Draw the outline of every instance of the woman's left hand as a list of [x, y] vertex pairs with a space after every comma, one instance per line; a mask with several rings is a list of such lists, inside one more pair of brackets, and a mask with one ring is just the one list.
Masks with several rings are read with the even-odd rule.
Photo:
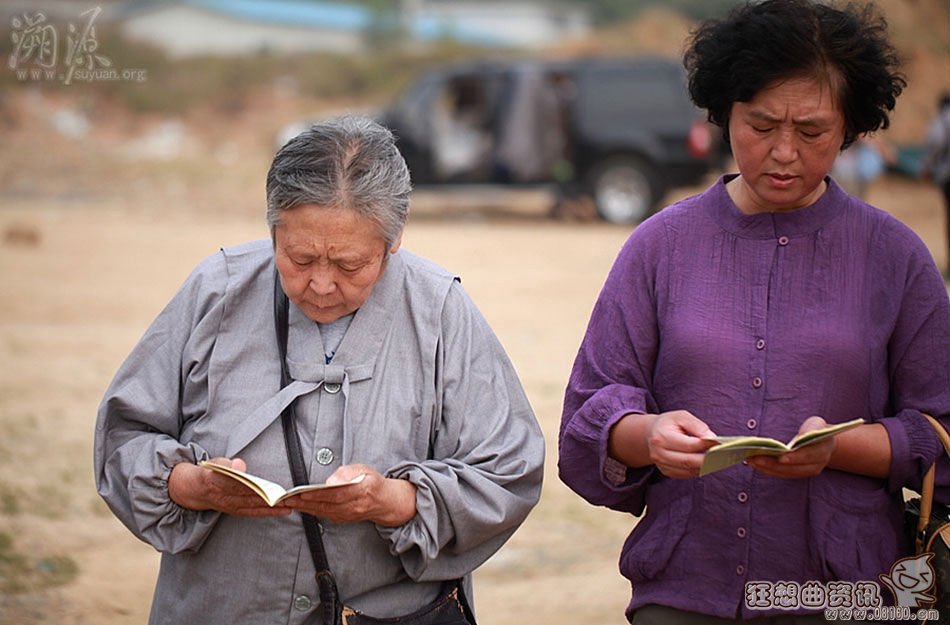
[[[835, 437], [829, 437], [823, 440], [777, 457], [763, 456], [755, 456], [748, 459], [748, 464], [763, 474], [779, 478], [804, 478], [817, 476], [827, 467], [836, 448]], [[824, 427], [828, 425], [822, 417], [812, 416], [805, 420], [800, 429], [799, 434]]]
[[327, 479], [328, 484], [349, 482], [363, 474], [364, 478], [357, 483], [335, 488], [306, 492], [286, 500], [285, 504], [289, 507], [337, 523], [347, 523], [361, 521], [370, 521], [382, 526], [395, 527], [405, 524], [416, 515], [416, 486], [407, 480], [387, 478], [369, 466], [355, 464], [342, 466]]

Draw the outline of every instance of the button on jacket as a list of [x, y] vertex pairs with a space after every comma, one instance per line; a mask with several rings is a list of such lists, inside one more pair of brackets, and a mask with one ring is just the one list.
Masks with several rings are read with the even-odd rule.
[[249, 471], [288, 487], [291, 481], [279, 414], [294, 399], [311, 483], [324, 482], [341, 464], [364, 463], [390, 477], [407, 479], [417, 486], [417, 516], [402, 527], [386, 528], [369, 523], [322, 524], [324, 544], [344, 601], [367, 614], [390, 616], [411, 612], [434, 598], [442, 581], [466, 575], [492, 555], [518, 527], [539, 498], [543, 459], [543, 437], [510, 361], [482, 316], [452, 275], [403, 249], [389, 258], [386, 270], [354, 318], [331, 362], [327, 364], [318, 327], [291, 303], [287, 363], [292, 382], [282, 390], [272, 310], [274, 267], [270, 240], [225, 249], [200, 265], [149, 329], [118, 372], [101, 405], [96, 429], [95, 460], [98, 491], [131, 532], [163, 553], [150, 624], [204, 623], [210, 625], [319, 623], [321, 612], [312, 563], [299, 516], [250, 518], [182, 509], [169, 499], [166, 480], [174, 464], [221, 456], [244, 458]]
[[[560, 478], [590, 502], [638, 515], [645, 513], [621, 551], [620, 569], [634, 586], [629, 610], [652, 603], [728, 618], [769, 615], [745, 606], [745, 583], [751, 581], [876, 581], [910, 548], [903, 535], [901, 486], [915, 486], [942, 448], [921, 412], [929, 412], [950, 425], [950, 302], [929, 250], [911, 230], [884, 212], [847, 195], [833, 182], [815, 205], [786, 213], [742, 214], [726, 194], [725, 177], [703, 193], [668, 207], [636, 228], [619, 254], [594, 308], [566, 390], [559, 445]], [[789, 441], [808, 417], [817, 414], [832, 424], [860, 417], [886, 427], [893, 455], [887, 480], [829, 470], [812, 479], [782, 480], [764, 476], [743, 463], [700, 479], [670, 480], [653, 468], [627, 469], [606, 455], [609, 430], [625, 413], [659, 413], [672, 410], [689, 410], [719, 435], [761, 435]], [[943, 457], [938, 468], [939, 497], [947, 500], [950, 465]]]

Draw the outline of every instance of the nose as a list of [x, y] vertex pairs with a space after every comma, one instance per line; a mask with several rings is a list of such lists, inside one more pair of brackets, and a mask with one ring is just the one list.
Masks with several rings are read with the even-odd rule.
[[793, 131], [783, 131], [777, 133], [771, 150], [772, 156], [777, 162], [786, 163], [790, 163], [796, 160], [798, 150], [795, 136]]
[[316, 267], [312, 272], [310, 276], [309, 288], [318, 296], [324, 296], [333, 293], [336, 289], [336, 284], [332, 269], [328, 267]]

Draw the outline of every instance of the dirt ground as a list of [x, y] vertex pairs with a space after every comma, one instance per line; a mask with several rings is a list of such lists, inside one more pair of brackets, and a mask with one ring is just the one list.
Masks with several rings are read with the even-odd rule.
[[[270, 155], [267, 134], [249, 132], [250, 139], [221, 134], [185, 139], [173, 157], [154, 154], [109, 134], [67, 139], [22, 117], [0, 144], [0, 625], [134, 625], [145, 623], [159, 558], [155, 551], [133, 538], [109, 513], [93, 489], [91, 441], [97, 405], [117, 366], [196, 262], [223, 246], [266, 236], [262, 212], [263, 181]], [[505, 345], [522, 378], [548, 441], [546, 480], [540, 505], [513, 539], [477, 573], [475, 600], [482, 624], [505, 625], [524, 623], [621, 623], [629, 589], [617, 571], [617, 553], [635, 519], [585, 504], [556, 479], [556, 438], [563, 387], [596, 294], [629, 229], [582, 219], [555, 221], [545, 215], [545, 196], [537, 194], [447, 197], [419, 191], [403, 245], [457, 272]], [[902, 178], [884, 178], [872, 188], [869, 199], [905, 221], [927, 242], [940, 266], [946, 266], [942, 205], [935, 188]], [[146, 130], [132, 125], [125, 132], [141, 135]], [[41, 98], [30, 107], [54, 106]]]

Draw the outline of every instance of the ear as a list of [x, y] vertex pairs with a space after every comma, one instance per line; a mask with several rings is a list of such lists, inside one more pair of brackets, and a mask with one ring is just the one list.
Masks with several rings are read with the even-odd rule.
[[389, 250], [390, 254], [395, 254], [401, 246], [402, 236], [401, 232]]

